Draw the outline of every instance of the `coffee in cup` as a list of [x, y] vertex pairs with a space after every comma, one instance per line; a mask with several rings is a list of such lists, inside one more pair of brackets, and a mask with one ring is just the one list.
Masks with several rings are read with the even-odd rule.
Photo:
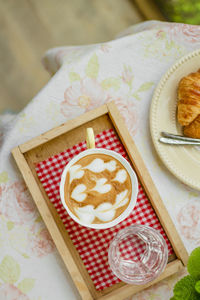
[[124, 166], [115, 158], [106, 154], [98, 153], [86, 156], [80, 159], [68, 169], [64, 187], [64, 196], [66, 204], [72, 213], [83, 222], [96, 224], [101, 223], [111, 222], [124, 212], [130, 203], [132, 191], [132, 186], [130, 176]]
[[97, 229], [109, 228], [124, 220], [130, 214], [136, 203], [138, 188], [138, 183], [136, 175], [128, 161], [119, 154], [114, 151], [101, 148], [95, 148], [94, 137], [91, 140], [91, 133], [94, 131], [90, 131], [90, 139], [87, 140], [87, 145], [92, 148], [84, 151], [79, 154], [72, 159], [65, 168], [61, 176], [60, 191], [61, 200], [69, 215], [77, 222], [81, 225]]

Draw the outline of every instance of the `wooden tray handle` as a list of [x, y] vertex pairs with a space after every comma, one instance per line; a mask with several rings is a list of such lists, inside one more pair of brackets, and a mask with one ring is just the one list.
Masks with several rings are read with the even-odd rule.
[[86, 131], [86, 140], [87, 148], [90, 149], [95, 148], [95, 140], [93, 128], [87, 128]]

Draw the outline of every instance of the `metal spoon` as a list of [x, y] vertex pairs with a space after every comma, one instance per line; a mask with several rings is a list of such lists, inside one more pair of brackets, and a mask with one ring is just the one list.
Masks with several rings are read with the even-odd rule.
[[182, 136], [168, 133], [166, 132], [161, 132], [161, 133], [163, 137], [160, 138], [159, 141], [166, 144], [175, 145], [199, 145], [200, 147], [200, 139], [196, 139]]
[[179, 135], [172, 134], [167, 132], [161, 132], [161, 135], [164, 137], [172, 138], [174, 139], [186, 141], [196, 142], [200, 142], [200, 139], [192, 138]]

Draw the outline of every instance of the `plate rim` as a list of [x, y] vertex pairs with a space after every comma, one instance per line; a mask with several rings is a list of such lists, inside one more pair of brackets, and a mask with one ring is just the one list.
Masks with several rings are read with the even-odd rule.
[[157, 152], [160, 158], [168, 170], [183, 183], [197, 190], [200, 190], [200, 182], [194, 181], [193, 179], [189, 178], [184, 174], [173, 164], [171, 162], [168, 158], [164, 151], [161, 150], [156, 140], [156, 132], [157, 132], [155, 128], [156, 114], [156, 109], [162, 89], [169, 78], [174, 72], [176, 70], [187, 61], [196, 56], [200, 56], [200, 48], [199, 48], [183, 56], [174, 63], [165, 73], [161, 78], [154, 91], [150, 107], [150, 119], [149, 117], [150, 125], [150, 130], [152, 141]]

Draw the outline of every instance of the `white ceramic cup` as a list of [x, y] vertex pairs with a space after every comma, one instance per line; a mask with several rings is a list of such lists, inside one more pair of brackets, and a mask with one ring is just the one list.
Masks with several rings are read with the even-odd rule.
[[[114, 151], [109, 150], [101, 148], [96, 148], [94, 149], [89, 149], [82, 152], [73, 158], [65, 167], [61, 177], [60, 188], [60, 195], [62, 203], [68, 213], [72, 219], [81, 225], [84, 226], [91, 228], [98, 229], [104, 229], [112, 227], [116, 225], [122, 221], [127, 218], [134, 208], [136, 204], [137, 197], [138, 191], [138, 182], [137, 177], [134, 171], [130, 165], [128, 161], [119, 154]], [[69, 170], [69, 168], [82, 158], [92, 154], [104, 154], [110, 156], [114, 158], [122, 164], [127, 171], [130, 176], [132, 186], [132, 190], [131, 199], [128, 206], [123, 212], [123, 213], [116, 218], [112, 221], [106, 223], [90, 224], [84, 223], [71, 212], [67, 205], [65, 201], [64, 191], [64, 187], [66, 178], [66, 175]]]

